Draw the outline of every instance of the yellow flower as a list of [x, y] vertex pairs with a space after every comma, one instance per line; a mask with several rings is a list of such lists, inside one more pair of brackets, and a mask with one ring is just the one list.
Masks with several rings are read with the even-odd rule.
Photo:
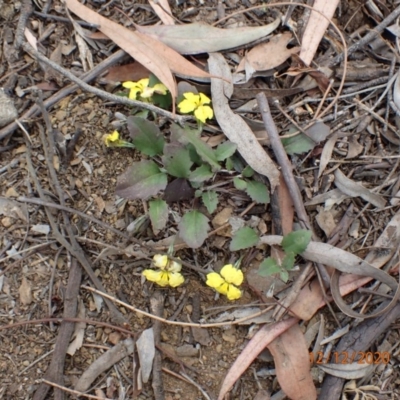
[[140, 98], [144, 99], [148, 99], [152, 97], [155, 93], [165, 95], [168, 90], [164, 84], [160, 83], [157, 84], [152, 87], [149, 87], [149, 79], [145, 78], [140, 80], [137, 82], [128, 81], [123, 83], [122, 86], [126, 88], [130, 89], [129, 95], [129, 99], [136, 99], [139, 93]]
[[242, 271], [236, 268], [232, 264], [228, 264], [221, 269], [220, 274], [214, 272], [207, 274], [207, 279], [206, 284], [214, 289], [221, 294], [226, 295], [229, 300], [235, 300], [241, 298], [242, 292], [236, 287], [241, 285], [243, 281], [244, 277]]
[[131, 143], [120, 139], [119, 132], [115, 130], [110, 134], [103, 135], [103, 140], [106, 146], [109, 147], [125, 147], [134, 148], [134, 145]]
[[185, 99], [181, 101], [178, 105], [179, 109], [181, 113], [190, 113], [194, 111], [194, 114], [197, 119], [203, 123], [208, 119], [212, 118], [214, 114], [212, 108], [208, 105], [211, 101], [207, 96], [202, 93], [196, 94], [190, 92], [182, 94]]
[[157, 284], [163, 287], [167, 286], [176, 287], [181, 285], [184, 281], [184, 277], [180, 272], [182, 267], [180, 263], [173, 261], [171, 261], [167, 255], [162, 255], [158, 254], [153, 257], [154, 265], [159, 268], [159, 270], [147, 269], [142, 272], [143, 276], [148, 280]]

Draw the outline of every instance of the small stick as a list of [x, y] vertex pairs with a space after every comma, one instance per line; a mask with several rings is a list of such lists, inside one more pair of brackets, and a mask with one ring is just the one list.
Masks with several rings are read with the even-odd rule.
[[83, 393], [75, 390], [70, 389], [52, 382], [45, 379], [42, 380], [43, 383], [66, 392], [77, 396], [81, 396], [85, 397], [89, 399], [102, 400], [111, 400], [113, 399], [102, 397], [100, 397]]
[[304, 206], [299, 188], [294, 178], [291, 165], [283, 146], [278, 133], [275, 123], [274, 123], [266, 97], [264, 93], [259, 93], [256, 97], [266, 130], [268, 133], [273, 151], [281, 168], [282, 174], [286, 183], [299, 219], [304, 227], [312, 232], [313, 232], [309, 219]]

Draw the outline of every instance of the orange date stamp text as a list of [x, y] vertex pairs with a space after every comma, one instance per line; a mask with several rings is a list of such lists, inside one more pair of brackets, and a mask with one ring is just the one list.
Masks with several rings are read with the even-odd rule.
[[326, 355], [321, 351], [315, 353], [311, 352], [309, 353], [310, 357], [310, 363], [314, 364], [326, 364], [330, 363], [343, 364], [351, 364], [356, 362], [358, 364], [388, 364], [390, 361], [390, 353], [386, 352], [379, 352], [345, 351], [336, 351], [328, 352]]

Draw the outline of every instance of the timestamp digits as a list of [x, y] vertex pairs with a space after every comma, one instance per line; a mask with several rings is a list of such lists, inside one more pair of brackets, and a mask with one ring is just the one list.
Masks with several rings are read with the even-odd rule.
[[342, 351], [340, 352], [336, 351], [330, 352], [325, 355], [322, 351], [315, 352], [317, 353], [310, 352], [310, 364], [325, 364], [329, 363], [344, 364], [351, 364], [355, 362], [358, 364], [388, 364], [390, 361], [390, 354], [387, 352], [368, 352]]

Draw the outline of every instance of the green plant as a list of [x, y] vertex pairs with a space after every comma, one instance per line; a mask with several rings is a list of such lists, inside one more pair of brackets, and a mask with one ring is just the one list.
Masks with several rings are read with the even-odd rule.
[[260, 264], [258, 273], [262, 276], [270, 276], [279, 273], [282, 281], [287, 282], [289, 276], [289, 272], [293, 269], [296, 256], [305, 251], [311, 239], [311, 232], [306, 230], [299, 230], [290, 233], [284, 236], [281, 245], [284, 252], [284, 256], [282, 260], [277, 260], [271, 257], [265, 258], [261, 264]]
[[[218, 174], [223, 173], [225, 182], [227, 175], [234, 175], [237, 171], [237, 176], [228, 180], [227, 184], [232, 183], [236, 189], [245, 191], [253, 201], [265, 204], [269, 202], [269, 192], [264, 184], [254, 179], [254, 170], [243, 164], [235, 154], [237, 146], [233, 143], [226, 141], [213, 148], [202, 139], [203, 124], [208, 119], [213, 117], [213, 111], [210, 105], [210, 99], [203, 94], [185, 92], [182, 96], [182, 100], [177, 107], [184, 113], [193, 112], [198, 122], [196, 128], [171, 124], [169, 137], [167, 141], [156, 123], [147, 119], [148, 114], [139, 114], [127, 118], [126, 123], [132, 142], [122, 142], [126, 146], [133, 147], [148, 158], [132, 163], [123, 174], [118, 177], [116, 194], [127, 199], [136, 199], [149, 200], [149, 209], [148, 216], [155, 234], [165, 228], [168, 220], [170, 203], [183, 200], [199, 199], [194, 201], [195, 207], [182, 215], [178, 224], [179, 235], [191, 248], [199, 248], [204, 242], [210, 229], [208, 216], [198, 210], [197, 202], [201, 201], [210, 216], [217, 210], [219, 201], [219, 193], [211, 184]], [[141, 96], [152, 102], [155, 95], [162, 93], [157, 81], [142, 80], [138, 82], [129, 82], [122, 85], [130, 90], [129, 97]], [[253, 246], [258, 242], [258, 236], [253, 229], [245, 227], [237, 231], [232, 239], [230, 250], [235, 251]], [[114, 131], [104, 139], [108, 146], [121, 142]], [[159, 194], [164, 191], [163, 199]]]

